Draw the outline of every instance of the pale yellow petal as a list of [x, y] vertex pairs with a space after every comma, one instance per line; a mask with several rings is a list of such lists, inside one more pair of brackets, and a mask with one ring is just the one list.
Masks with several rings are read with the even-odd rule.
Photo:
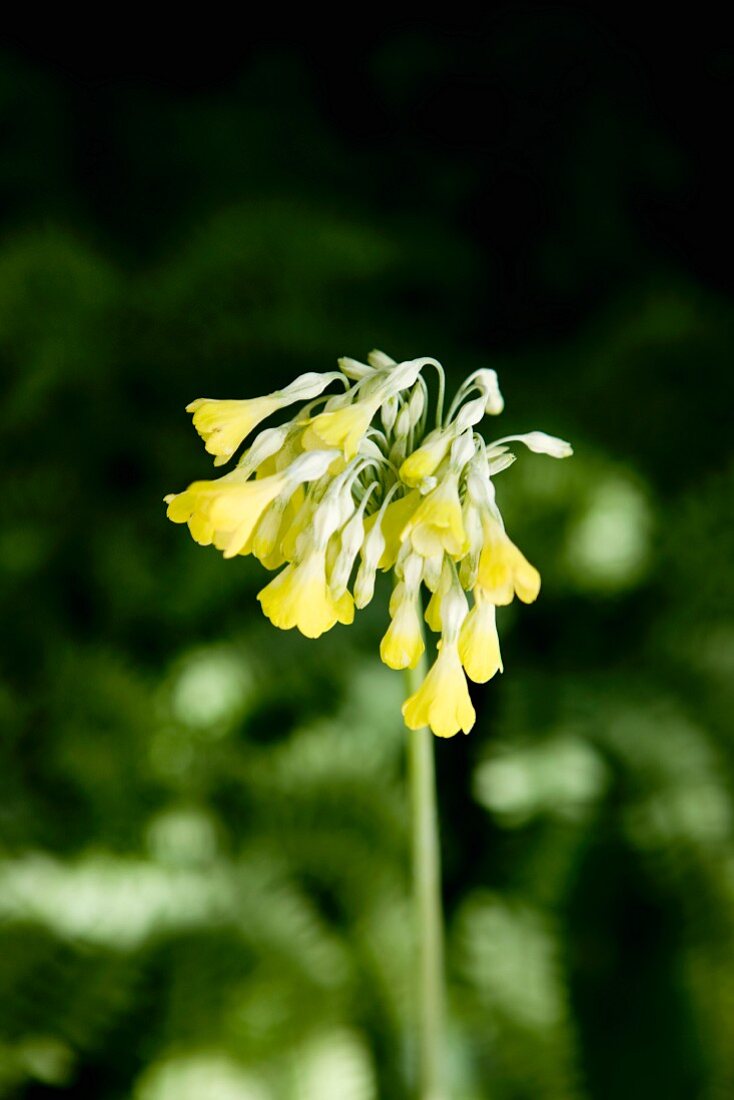
[[383, 662], [391, 668], [396, 669], [415, 668], [425, 648], [422, 636], [418, 611], [415, 597], [407, 597], [398, 606], [387, 631], [380, 643], [380, 655]]
[[354, 456], [365, 433], [376, 411], [374, 404], [358, 401], [350, 405], [320, 413], [309, 422], [304, 437], [304, 446], [308, 449], [316, 449], [324, 447], [333, 447], [343, 450], [345, 457], [350, 458]]
[[[389, 569], [395, 564], [401, 545], [401, 534], [406, 524], [422, 501], [420, 494], [417, 490], [413, 490], [399, 499], [390, 501], [382, 514], [381, 528], [385, 542], [385, 546], [378, 563], [378, 568], [384, 571]], [[366, 535], [370, 532], [380, 513], [375, 513], [365, 521], [365, 529]]]
[[348, 623], [353, 619], [353, 602], [347, 592], [338, 602], [331, 596], [326, 580], [325, 564], [323, 553], [315, 552], [299, 563], [287, 565], [258, 595], [263, 611], [273, 624], [281, 629], [296, 628], [307, 637], [316, 638], [333, 627], [337, 621]]
[[193, 412], [193, 425], [205, 443], [206, 450], [217, 458], [218, 465], [230, 458], [249, 434], [256, 427], [278, 407], [278, 399], [268, 396], [247, 400], [198, 399], [187, 406], [187, 411]]
[[451, 737], [461, 730], [468, 734], [477, 718], [470, 698], [466, 680], [455, 645], [444, 645], [440, 650], [437, 658], [419, 689], [403, 704], [402, 711], [406, 725], [411, 729], [419, 729], [427, 726], [439, 737]]
[[462, 664], [469, 678], [478, 684], [486, 682], [503, 669], [499, 641], [496, 626], [494, 605], [488, 602], [479, 602], [473, 607], [462, 626], [459, 638], [459, 653]]

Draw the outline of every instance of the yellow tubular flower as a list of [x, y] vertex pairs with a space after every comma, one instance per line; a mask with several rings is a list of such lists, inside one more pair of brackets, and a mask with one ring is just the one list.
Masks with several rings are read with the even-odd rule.
[[[288, 515], [292, 521], [294, 513], [287, 490], [274, 500], [263, 513], [254, 531], [251, 541], [251, 550], [254, 555], [266, 569], [273, 570], [278, 568], [286, 562], [281, 547], [283, 537], [288, 528]], [[302, 488], [296, 491], [302, 493]]]
[[297, 554], [296, 546], [299, 536], [308, 529], [313, 520], [314, 511], [317, 506], [310, 496], [306, 496], [297, 510], [292, 517], [289, 525], [283, 534], [281, 548], [286, 561], [293, 561]]
[[404, 460], [399, 471], [401, 480], [411, 486], [418, 486], [427, 477], [432, 475], [446, 456], [453, 439], [453, 434], [448, 431], [437, 429], [431, 433], [424, 441], [421, 446], [414, 451]]
[[[384, 546], [378, 564], [378, 568], [384, 571], [390, 569], [396, 562], [401, 546], [401, 537], [403, 529], [421, 502], [421, 495], [416, 489], [406, 495], [390, 502], [381, 514], [380, 526], [384, 540]], [[365, 522], [365, 530], [368, 535], [381, 513], [375, 513]]]
[[237, 449], [254, 428], [274, 412], [279, 406], [278, 399], [272, 395], [246, 400], [222, 400], [202, 398], [192, 401], [185, 410], [193, 413], [193, 424], [199, 434], [204, 441], [207, 452], [215, 456], [215, 465], [221, 465], [228, 461]]
[[232, 532], [224, 548], [224, 558], [232, 558], [249, 548], [252, 534], [264, 511], [284, 488], [286, 480], [284, 476], [279, 474], [266, 478], [250, 481], [241, 486], [232, 486], [225, 492], [214, 497], [208, 507], [207, 514], [216, 531]]
[[417, 730], [427, 726], [439, 737], [451, 737], [461, 730], [467, 734], [475, 724], [476, 716], [469, 694], [456, 643], [444, 642], [439, 650], [437, 658], [419, 689], [403, 703], [402, 713], [408, 729]]
[[193, 413], [193, 424], [205, 443], [206, 450], [215, 456], [215, 465], [220, 465], [228, 461], [250, 432], [260, 423], [278, 409], [286, 407], [297, 401], [308, 400], [317, 396], [334, 380], [341, 377], [337, 372], [320, 373], [308, 372], [297, 378], [284, 388], [262, 397], [244, 400], [223, 400], [200, 398], [187, 405], [187, 411]]
[[229, 532], [229, 537], [225, 545], [219, 545], [225, 552], [225, 557], [231, 557], [240, 552], [246, 544], [253, 529], [265, 509], [284, 487], [285, 475], [275, 475], [259, 480], [247, 481], [237, 476], [238, 470], [219, 479], [195, 482], [181, 493], [168, 495], [164, 500], [168, 504], [167, 517], [175, 523], [187, 523], [193, 538], [201, 544], [222, 543], [216, 536]]
[[[306, 489], [300, 484], [290, 496], [281, 516], [280, 528], [269, 553], [263, 553], [262, 557], [258, 556], [253, 539], [253, 551], [265, 568], [271, 571], [279, 568], [283, 564], [292, 559], [293, 555], [285, 554], [285, 540], [292, 529], [295, 521], [306, 500]], [[269, 507], [273, 508], [278, 503], [277, 500]], [[265, 551], [266, 547], [263, 539], [262, 551]]]
[[462, 664], [469, 678], [476, 683], [483, 683], [489, 680], [499, 671], [503, 671], [499, 640], [496, 625], [496, 608], [478, 590], [475, 594], [475, 604], [462, 625], [459, 637], [459, 653]]
[[409, 538], [415, 551], [426, 558], [445, 552], [458, 561], [468, 550], [468, 539], [464, 529], [461, 504], [458, 489], [458, 473], [451, 469], [436, 487], [423, 498], [401, 533], [402, 540]]
[[439, 585], [432, 594], [425, 609], [424, 618], [431, 631], [435, 633], [440, 633], [442, 628], [441, 611], [441, 605], [443, 594]]
[[321, 477], [332, 458], [333, 451], [321, 451], [301, 456], [285, 471], [259, 479], [246, 479], [245, 471], [235, 470], [218, 480], [195, 482], [182, 493], [166, 497], [169, 518], [176, 523], [188, 522], [192, 533], [209, 539], [230, 558], [249, 550], [251, 536], [265, 510], [287, 486], [294, 488], [300, 483]]
[[341, 448], [346, 459], [353, 458], [376, 412], [378, 405], [373, 402], [363, 402], [357, 401], [348, 406], [320, 413], [310, 421], [304, 437], [304, 446], [308, 449], [327, 447]]
[[[431, 597], [425, 609], [424, 618], [430, 629], [437, 634], [443, 630], [442, 605], [445, 596], [451, 587], [453, 574], [450, 560], [443, 554], [439, 563], [424, 558], [423, 575], [424, 581], [432, 592]], [[437, 577], [431, 577], [431, 586], [425, 576], [429, 573], [438, 573]]]
[[477, 578], [477, 583], [488, 600], [499, 606], [509, 604], [512, 600], [515, 592], [522, 602], [531, 603], [538, 597], [541, 581], [539, 572], [531, 565], [495, 520], [487, 519], [484, 524], [484, 532], [485, 542], [480, 556]]
[[308, 638], [317, 638], [330, 629], [338, 622], [350, 624], [354, 617], [354, 605], [351, 595], [347, 592], [338, 600], [333, 599], [326, 580], [325, 550], [315, 549], [299, 562], [287, 565], [257, 596], [264, 613], [274, 625], [284, 630], [296, 628]]
[[420, 625], [417, 592], [410, 593], [402, 582], [395, 589], [391, 603], [392, 620], [389, 627], [380, 644], [380, 655], [383, 662], [391, 668], [396, 669], [415, 668], [425, 648]]

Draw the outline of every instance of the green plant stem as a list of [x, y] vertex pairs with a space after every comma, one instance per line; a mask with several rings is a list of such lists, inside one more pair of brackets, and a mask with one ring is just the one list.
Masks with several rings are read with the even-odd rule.
[[[416, 989], [418, 1042], [419, 1100], [445, 1100], [444, 1083], [444, 1040], [443, 1027], [444, 1005], [444, 958], [439, 836], [436, 797], [433, 736], [428, 728], [409, 732], [408, 766], [411, 803], [413, 872], [417, 950]], [[415, 669], [406, 671], [406, 684], [409, 695], [416, 691], [426, 674], [425, 655]]]

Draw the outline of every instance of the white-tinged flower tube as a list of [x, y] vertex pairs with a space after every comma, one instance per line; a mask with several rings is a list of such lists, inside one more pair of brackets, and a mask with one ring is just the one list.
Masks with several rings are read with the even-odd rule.
[[532, 431], [534, 432], [503, 437], [490, 446], [495, 447], [499, 444], [510, 442], [521, 442], [532, 452], [560, 459], [570, 457], [573, 453], [572, 445], [566, 441], [541, 431]]

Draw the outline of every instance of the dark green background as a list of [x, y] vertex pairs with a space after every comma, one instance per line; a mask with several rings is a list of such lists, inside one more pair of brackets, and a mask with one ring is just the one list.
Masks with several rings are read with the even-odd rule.
[[510, 531], [545, 578], [538, 604], [501, 613], [505, 676], [473, 691], [479, 721], [469, 737], [437, 744], [451, 984], [451, 1068], [455, 1100], [718, 1099], [734, 1095], [733, 553], [731, 173], [732, 41], [702, 17], [629, 23], [556, 6], [508, 6], [475, 25], [366, 21], [347, 30], [275, 14], [255, 29], [194, 27], [153, 38], [149, 27], [115, 26], [90, 51], [73, 34], [8, 37], [0, 55], [0, 343], [3, 498], [0, 556], [3, 677], [0, 698], [0, 1096], [135, 1098], [139, 1100], [401, 1100], [410, 1095], [410, 925], [400, 677], [378, 663], [387, 589], [355, 621], [316, 642], [276, 631], [258, 613], [258, 563], [226, 562], [165, 521], [161, 497], [211, 470], [183, 407], [194, 396], [252, 396], [377, 345], [396, 357], [438, 356], [455, 383], [478, 366], [496, 367], [508, 405], [495, 434], [541, 428], [572, 440], [577, 454], [564, 464], [526, 454], [497, 484]]

